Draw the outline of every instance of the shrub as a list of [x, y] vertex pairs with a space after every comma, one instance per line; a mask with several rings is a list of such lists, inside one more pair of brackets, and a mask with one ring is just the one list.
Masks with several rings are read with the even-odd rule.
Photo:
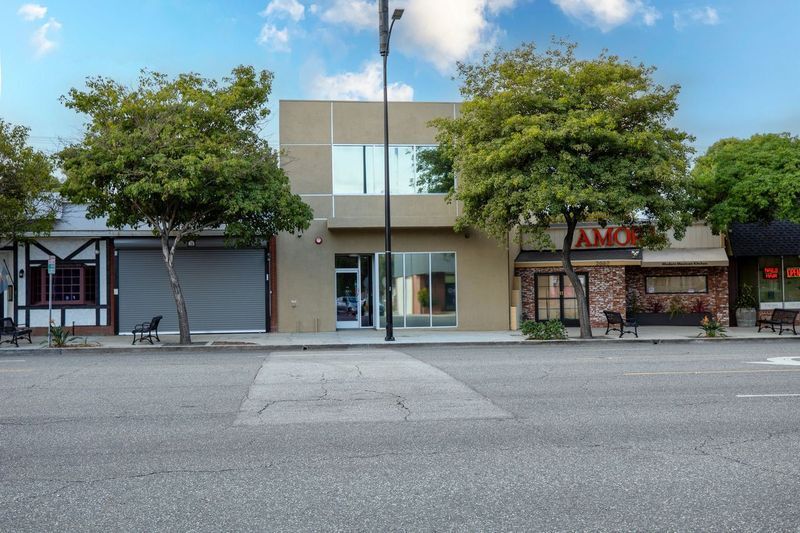
[[655, 301], [652, 301], [649, 307], [649, 312], [654, 313], [662, 313], [664, 310], [664, 305], [661, 301], [657, 300], [653, 300]]
[[691, 313], [706, 313], [707, 309], [706, 303], [702, 300], [698, 298], [693, 301], [691, 308]]
[[522, 333], [526, 336], [528, 340], [562, 340], [567, 339], [567, 332], [565, 327], [559, 320], [551, 320], [544, 322], [539, 322], [528, 320], [522, 323], [521, 328]]
[[742, 286], [739, 294], [736, 301], [735, 306], [736, 309], [750, 309], [757, 308], [757, 303], [752, 289], [749, 284], [744, 283]]
[[685, 310], [681, 301], [679, 297], [673, 296], [669, 301], [668, 311], [670, 318], [674, 318], [677, 315], [684, 314]]
[[[78, 337], [71, 336], [69, 328], [57, 325], [51, 320], [50, 335], [52, 347], [61, 348], [66, 347], [78, 339]], [[42, 344], [46, 344], [48, 342], [43, 340]]]
[[705, 316], [700, 323], [701, 333], [697, 336], [714, 337], [726, 337], [726, 328], [714, 317]]
[[641, 313], [643, 309], [641, 305], [638, 291], [634, 290], [630, 290], [627, 295], [627, 314], [637, 314]]

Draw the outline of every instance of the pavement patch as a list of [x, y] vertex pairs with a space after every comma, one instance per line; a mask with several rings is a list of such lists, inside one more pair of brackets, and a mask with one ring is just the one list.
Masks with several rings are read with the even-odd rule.
[[443, 371], [398, 351], [382, 349], [373, 351], [309, 352], [274, 353], [262, 365], [241, 406], [235, 425], [263, 425], [334, 422], [364, 422], [510, 418], [512, 415]]

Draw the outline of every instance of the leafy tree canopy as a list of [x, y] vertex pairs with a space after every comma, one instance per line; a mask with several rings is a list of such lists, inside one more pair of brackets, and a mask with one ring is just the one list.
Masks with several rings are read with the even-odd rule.
[[288, 179], [278, 165], [277, 155], [258, 134], [261, 122], [270, 113], [266, 107], [273, 75], [242, 66], [235, 69], [223, 84], [192, 74], [182, 74], [173, 80], [160, 73], [144, 71], [136, 88], [130, 89], [110, 79], [99, 77], [87, 79], [87, 91], [72, 89], [62, 100], [66, 106], [88, 116], [89, 120], [82, 142], [64, 149], [59, 155], [68, 178], [62, 192], [73, 201], [88, 204], [90, 217], [107, 216], [112, 227], [149, 225], [158, 233], [178, 239], [207, 229], [225, 226], [225, 235], [240, 244], [256, 243], [281, 231], [292, 231], [306, 227], [311, 217], [310, 208], [290, 191]]
[[147, 225], [159, 237], [177, 309], [182, 343], [190, 342], [187, 313], [173, 261], [178, 243], [205, 230], [224, 227], [224, 233], [231, 242], [241, 245], [257, 245], [280, 231], [293, 231], [306, 228], [312, 216], [311, 209], [290, 191], [288, 178], [278, 165], [277, 153], [258, 135], [262, 121], [269, 115], [267, 105], [273, 75], [266, 71], [257, 72], [251, 67], [239, 66], [221, 83], [192, 74], [182, 74], [173, 79], [159, 73], [143, 71], [137, 87], [129, 88], [104, 77], [88, 78], [86, 90], [71, 89], [62, 100], [66, 106], [86, 115], [88, 119], [82, 141], [63, 150], [59, 156], [68, 177], [62, 191], [71, 201], [87, 204], [89, 217], [107, 216], [111, 227]]
[[[666, 232], [671, 228], [680, 237], [690, 222], [688, 160], [691, 136], [668, 125], [677, 108], [678, 86], [664, 87], [653, 81], [654, 68], [634, 64], [605, 53], [591, 60], [577, 59], [574, 44], [557, 41], [552, 48], [540, 54], [533, 44], [525, 44], [515, 50], [487, 53], [479, 63], [458, 65], [464, 101], [459, 118], [435, 120], [441, 145], [452, 156], [459, 178], [454, 197], [464, 203], [460, 226], [476, 226], [501, 239], [520, 226], [540, 231], [554, 223], [565, 223], [569, 229], [564, 244], [564, 268], [575, 286], [579, 283], [570, 265], [573, 230], [579, 221], [594, 219], [626, 224], [646, 222], [650, 228], [642, 233], [642, 241], [652, 248], [666, 244]], [[590, 336], [584, 291], [576, 290], [583, 305], [581, 316], [582, 336]]]
[[716, 232], [726, 231], [733, 222], [767, 222], [780, 219], [800, 222], [800, 138], [784, 133], [755, 135], [747, 139], [723, 139], [711, 146], [703, 156], [699, 158], [693, 170], [699, 198], [698, 215], [704, 217]]
[[53, 168], [50, 160], [46, 155], [28, 146], [29, 131], [26, 127], [12, 125], [0, 119], [0, 240], [19, 238], [26, 233], [35, 235], [48, 233], [52, 228], [58, 208], [58, 198], [53, 192], [58, 186], [58, 181], [53, 175]]

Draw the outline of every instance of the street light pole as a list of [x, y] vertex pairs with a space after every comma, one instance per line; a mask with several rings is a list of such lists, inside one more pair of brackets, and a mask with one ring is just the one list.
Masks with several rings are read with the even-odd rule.
[[387, 63], [389, 52], [389, 43], [394, 23], [402, 17], [404, 9], [395, 9], [392, 15], [390, 25], [388, 14], [388, 0], [378, 0], [379, 20], [380, 51], [383, 61], [384, 150], [384, 189], [385, 211], [385, 300], [386, 328], [385, 341], [395, 341], [393, 334], [393, 310], [392, 306], [393, 288], [393, 280], [391, 246], [390, 178], [389, 173], [389, 144]]

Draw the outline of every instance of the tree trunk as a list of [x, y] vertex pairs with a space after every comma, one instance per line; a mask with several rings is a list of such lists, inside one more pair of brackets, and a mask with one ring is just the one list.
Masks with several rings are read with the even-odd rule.
[[562, 262], [564, 270], [574, 289], [576, 295], [580, 328], [580, 337], [583, 339], [592, 338], [592, 334], [589, 313], [587, 295], [573, 267], [571, 259], [572, 244], [578, 218], [565, 213], [565, 217], [567, 224], [567, 233], [564, 239], [562, 251]]
[[178, 319], [180, 339], [180, 344], [191, 344], [191, 340], [187, 308], [177, 274], [174, 268], [174, 254], [177, 243], [171, 248], [168, 236], [162, 235], [161, 239], [162, 251], [166, 267], [168, 272], [171, 290], [175, 301]]

